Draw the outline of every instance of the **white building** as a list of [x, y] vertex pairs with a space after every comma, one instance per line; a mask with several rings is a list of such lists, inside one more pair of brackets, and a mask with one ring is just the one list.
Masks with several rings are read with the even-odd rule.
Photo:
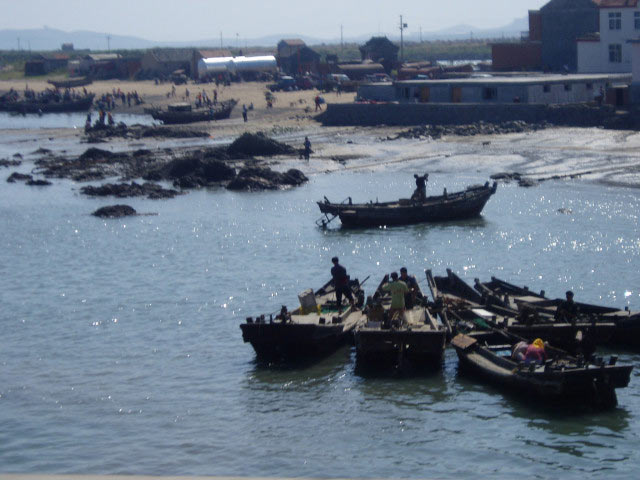
[[632, 69], [632, 48], [629, 40], [640, 38], [640, 4], [638, 0], [591, 0], [599, 7], [599, 32], [577, 39], [577, 69], [579, 73], [630, 73]]

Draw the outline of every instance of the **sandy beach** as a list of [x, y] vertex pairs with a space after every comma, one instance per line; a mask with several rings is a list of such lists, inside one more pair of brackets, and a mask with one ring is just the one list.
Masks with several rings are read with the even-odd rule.
[[[319, 94], [316, 90], [276, 92], [273, 108], [267, 108], [265, 97], [267, 83], [245, 82], [217, 87], [219, 100], [237, 99], [238, 105], [227, 120], [190, 125], [186, 127], [206, 130], [211, 141], [230, 142], [245, 132], [262, 132], [300, 148], [306, 135], [311, 139], [314, 153], [312, 162], [307, 163], [297, 158], [278, 158], [279, 168], [298, 168], [309, 174], [352, 169], [380, 169], [392, 164], [413, 162], [418, 170], [437, 172], [464, 171], [471, 168], [489, 175], [504, 171], [516, 171], [534, 178], [543, 179], [552, 176], [578, 175], [584, 179], [610, 185], [640, 187], [640, 136], [639, 132], [608, 130], [597, 128], [553, 128], [532, 132], [464, 137], [450, 135], [437, 139], [430, 138], [390, 140], [406, 127], [323, 127], [315, 118], [314, 97]], [[171, 103], [187, 101], [186, 91], [191, 101], [200, 92], [204, 91], [212, 98], [215, 84], [188, 84], [175, 87], [176, 97], [168, 96], [174, 86], [170, 83], [156, 84], [152, 81], [125, 81], [96, 81], [85, 88], [98, 96], [115, 91], [137, 92], [145, 103], [129, 107], [119, 102], [114, 111], [116, 122], [119, 113], [142, 114], [147, 107], [164, 107]], [[38, 92], [51, 86], [42, 79], [27, 81], [0, 81], [0, 93], [13, 88], [20, 91], [27, 85]], [[82, 140], [83, 132], [67, 129], [54, 129], [33, 133], [50, 138], [78, 137], [78, 143]], [[355, 92], [321, 94], [326, 103], [342, 103], [354, 101]], [[253, 107], [248, 114], [248, 123], [242, 120], [242, 104]], [[132, 144], [131, 150], [146, 145], [160, 146], [158, 141]], [[120, 142], [118, 149], [128, 148]], [[119, 141], [115, 139], [108, 143], [114, 145]]]

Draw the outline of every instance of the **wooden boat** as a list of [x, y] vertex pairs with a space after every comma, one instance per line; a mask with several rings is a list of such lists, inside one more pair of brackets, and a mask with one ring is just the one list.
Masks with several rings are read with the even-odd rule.
[[501, 328], [530, 341], [539, 338], [570, 352], [588, 355], [594, 352], [596, 345], [608, 343], [614, 333], [615, 323], [608, 322], [579, 321], [575, 323], [556, 322], [551, 315], [541, 313], [535, 318], [529, 315], [527, 311], [522, 311], [488, 301], [448, 268], [446, 277], [433, 276], [430, 270], [425, 273], [434, 299], [442, 315], [446, 315], [457, 333], [480, 329]]
[[61, 113], [87, 111], [93, 105], [94, 94], [89, 94], [80, 98], [72, 100], [53, 101], [53, 99], [45, 100], [34, 100], [26, 99], [11, 101], [0, 101], [0, 111], [5, 111], [25, 114], [30, 113]]
[[369, 298], [365, 310], [367, 321], [355, 328], [354, 335], [357, 359], [360, 366], [371, 365], [401, 368], [406, 365], [417, 369], [438, 367], [442, 364], [447, 335], [446, 327], [434, 317], [427, 308], [422, 293], [418, 291], [415, 303], [411, 308], [407, 308], [401, 316], [390, 318], [389, 314], [391, 295], [382, 288], [388, 281], [388, 277], [384, 277], [373, 297]]
[[[490, 303], [514, 309], [520, 312], [531, 312], [539, 318], [542, 315], [553, 317], [563, 300], [546, 298], [544, 289], [539, 293], [535, 293], [525, 286], [521, 287], [493, 277], [490, 282], [481, 282], [476, 278], [474, 288]], [[594, 322], [598, 324], [603, 323], [615, 323], [615, 329], [606, 343], [634, 347], [640, 347], [640, 311], [633, 312], [627, 309], [621, 310], [616, 308], [596, 305], [579, 302], [574, 302], [578, 308], [578, 321]]]
[[340, 203], [332, 203], [325, 197], [324, 201], [317, 202], [320, 210], [326, 216], [316, 223], [324, 227], [335, 218], [339, 217], [343, 227], [348, 228], [414, 224], [418, 223], [446, 221], [472, 218], [478, 216], [491, 196], [496, 192], [497, 186], [495, 181], [491, 187], [488, 182], [483, 185], [469, 186], [463, 191], [435, 196], [430, 196], [421, 201], [406, 199], [390, 202], [353, 203], [350, 196], [346, 202]]
[[77, 78], [72, 78], [64, 80], [48, 80], [47, 82], [52, 85], [56, 88], [60, 89], [73, 88], [85, 86], [91, 84], [92, 80], [88, 78], [84, 77]]
[[580, 405], [603, 408], [612, 408], [618, 404], [615, 389], [627, 387], [633, 366], [616, 366], [617, 357], [612, 357], [606, 362], [597, 356], [588, 360], [573, 357], [564, 351], [548, 346], [544, 347], [548, 359], [542, 365], [528, 364], [512, 359], [513, 347], [523, 339], [505, 331], [496, 330], [457, 335], [452, 342], [458, 356], [461, 371], [471, 373], [484, 380], [537, 400], [545, 402], [567, 402], [572, 406]]
[[232, 100], [224, 101], [211, 108], [206, 108], [192, 109], [190, 104], [179, 104], [169, 105], [167, 110], [153, 109], [145, 110], [151, 114], [154, 119], [162, 121], [165, 124], [185, 124], [199, 122], [225, 119], [229, 117], [237, 102], [233, 98]]
[[358, 280], [350, 280], [350, 287], [357, 302], [355, 307], [349, 306], [343, 311], [338, 311], [333, 283], [330, 281], [313, 293], [310, 289], [300, 296], [301, 306], [290, 312], [283, 306], [279, 314], [265, 318], [264, 314], [254, 319], [250, 317], [246, 319], [246, 323], [240, 325], [244, 342], [251, 344], [260, 360], [267, 361], [275, 361], [282, 360], [289, 361], [318, 358], [326, 355], [352, 340], [352, 331], [359, 324], [365, 322], [365, 317], [358, 308], [362, 306], [364, 295]]

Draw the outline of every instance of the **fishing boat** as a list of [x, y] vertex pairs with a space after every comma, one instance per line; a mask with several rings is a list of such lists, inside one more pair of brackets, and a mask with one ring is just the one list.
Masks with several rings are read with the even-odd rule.
[[353, 329], [366, 320], [360, 309], [364, 300], [364, 294], [359, 281], [355, 279], [348, 282], [356, 303], [345, 308], [338, 308], [333, 279], [314, 292], [311, 288], [299, 295], [300, 306], [290, 312], [284, 305], [277, 315], [261, 315], [255, 318], [250, 317], [240, 326], [244, 342], [252, 345], [259, 360], [266, 361], [290, 361], [320, 358], [334, 351], [341, 346], [353, 340]]
[[632, 369], [631, 365], [616, 365], [617, 357], [613, 356], [606, 361], [600, 357], [593, 357], [588, 359], [572, 357], [567, 352], [545, 345], [546, 360], [541, 364], [518, 361], [512, 358], [514, 348], [522, 338], [502, 330], [492, 330], [458, 335], [451, 342], [458, 356], [461, 372], [467, 372], [483, 380], [545, 403], [550, 402], [568, 403], [572, 406], [579, 405], [602, 408], [612, 408], [618, 404], [615, 389], [627, 387]]
[[173, 104], [168, 106], [167, 110], [155, 109], [149, 109], [145, 110], [156, 120], [160, 120], [165, 124], [185, 124], [199, 122], [225, 119], [229, 117], [237, 102], [236, 100], [233, 99], [221, 102], [210, 108], [202, 108], [192, 109], [191, 105], [187, 103]]
[[468, 186], [465, 190], [453, 193], [443, 193], [443, 195], [426, 197], [422, 200], [408, 199], [402, 199], [390, 202], [353, 203], [351, 197], [341, 203], [332, 203], [326, 197], [317, 203], [324, 217], [317, 221], [318, 226], [326, 227], [334, 218], [339, 217], [342, 226], [346, 228], [403, 225], [430, 222], [437, 222], [472, 218], [479, 216], [490, 197], [496, 192], [497, 186], [495, 182], [491, 186], [488, 182], [483, 185]]
[[528, 310], [519, 310], [491, 301], [491, 297], [483, 297], [463, 280], [449, 269], [447, 269], [447, 277], [434, 276], [430, 270], [426, 270], [427, 280], [433, 297], [442, 315], [446, 315], [454, 331], [460, 333], [481, 329], [500, 328], [529, 340], [541, 338], [556, 346], [573, 353], [588, 355], [594, 352], [597, 345], [606, 344], [614, 334], [615, 326], [613, 322], [596, 322], [583, 319], [573, 323], [555, 320], [552, 315], [541, 312], [532, 316]]
[[[565, 301], [560, 299], [550, 299], [546, 297], [544, 289], [537, 293], [532, 291], [526, 286], [521, 287], [499, 279], [492, 276], [490, 282], [481, 282], [476, 278], [474, 287], [487, 301], [493, 304], [518, 310], [537, 319], [542, 315], [549, 317], [555, 317], [559, 306]], [[634, 347], [640, 347], [640, 311], [630, 311], [627, 307], [623, 310], [613, 307], [602, 306], [579, 302], [574, 302], [578, 310], [578, 321], [584, 321], [598, 324], [605, 323], [615, 325], [614, 331], [606, 343]]]
[[24, 114], [31, 113], [57, 113], [80, 112], [89, 110], [93, 103], [94, 94], [89, 94], [79, 98], [55, 100], [53, 96], [41, 99], [24, 99], [10, 100], [5, 98], [0, 100], [0, 111], [6, 111]]
[[61, 89], [81, 87], [84, 86], [89, 85], [93, 82], [90, 78], [82, 77], [72, 78], [64, 80], [48, 80], [47, 82], [52, 85], [56, 88]]
[[410, 367], [420, 369], [436, 368], [442, 364], [447, 335], [447, 331], [444, 325], [435, 318], [428, 309], [424, 298], [416, 283], [416, 292], [408, 294], [411, 301], [404, 312], [397, 312], [392, 316], [390, 311], [391, 294], [383, 289], [390, 279], [385, 276], [372, 297], [368, 299], [365, 311], [368, 320], [355, 328], [354, 335], [357, 361], [360, 366], [370, 365], [397, 368]]

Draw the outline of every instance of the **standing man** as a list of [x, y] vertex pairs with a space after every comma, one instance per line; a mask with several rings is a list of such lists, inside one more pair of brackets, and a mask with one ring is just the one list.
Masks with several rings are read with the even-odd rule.
[[575, 323], [578, 315], [578, 307], [575, 303], [573, 299], [574, 295], [570, 290], [566, 292], [566, 300], [561, 303], [558, 307], [554, 316], [555, 320], [567, 322], [571, 323]]
[[339, 260], [338, 257], [333, 257], [332, 262], [334, 266], [331, 269], [331, 274], [335, 288], [337, 305], [338, 307], [338, 313], [342, 313], [342, 297], [343, 295], [349, 300], [351, 305], [355, 307], [355, 303], [349, 284], [349, 277], [345, 268], [339, 264]]
[[244, 122], [246, 122], [248, 121], [247, 116], [247, 108], [245, 104], [243, 104], [242, 110], [242, 114]]
[[428, 179], [428, 174], [421, 176], [414, 174], [416, 185], [416, 189], [412, 195], [412, 199], [418, 201], [423, 201], [426, 197], [426, 183]]
[[412, 275], [408, 275], [407, 268], [403, 266], [400, 270], [400, 280], [406, 284], [408, 288], [408, 292], [405, 296], [405, 304], [406, 308], [411, 309], [415, 304], [416, 298], [422, 297], [416, 278]]
[[393, 272], [391, 275], [391, 281], [381, 286], [384, 291], [391, 292], [391, 303], [389, 313], [389, 317], [393, 320], [396, 315], [399, 315], [401, 322], [405, 309], [405, 295], [409, 293], [409, 289], [403, 281], [399, 280], [397, 272]]
[[310, 159], [311, 147], [311, 143], [307, 136], [305, 136], [304, 147], [304, 157], [307, 161]]

